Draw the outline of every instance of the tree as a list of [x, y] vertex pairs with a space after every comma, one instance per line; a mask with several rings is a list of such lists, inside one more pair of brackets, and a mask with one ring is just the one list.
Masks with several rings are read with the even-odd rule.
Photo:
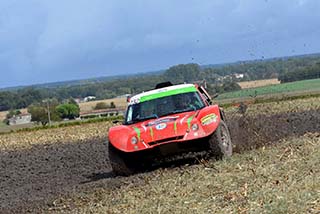
[[110, 104], [110, 108], [116, 108], [116, 104], [115, 106], [114, 102], [111, 102]]
[[54, 121], [60, 121], [61, 119], [59, 116], [58, 112], [56, 110], [57, 105], [58, 105], [56, 100], [46, 100], [46, 101], [36, 104], [31, 105], [28, 107], [28, 111], [31, 115], [31, 121], [38, 122], [36, 123], [40, 123], [44, 126], [48, 124], [49, 122]]
[[94, 108], [96, 110], [102, 109], [106, 109], [110, 107], [106, 104], [108, 103], [102, 102], [98, 102]]
[[33, 105], [28, 107], [28, 111], [31, 115], [31, 121], [33, 121], [38, 123], [40, 122], [44, 127], [47, 123], [48, 125], [49, 120], [48, 115], [46, 109], [42, 106], [37, 106]]
[[73, 104], [79, 107], [78, 103], [72, 98], [69, 98], [66, 103]]
[[240, 85], [233, 81], [231, 82], [227, 82], [222, 85], [223, 91], [226, 92], [241, 90], [241, 89]]
[[11, 109], [6, 116], [7, 119], [9, 119], [13, 117], [14, 116], [20, 115], [21, 113], [21, 111], [19, 110], [15, 110]]
[[80, 109], [78, 105], [73, 104], [69, 103], [65, 103], [65, 104], [58, 105], [56, 108], [56, 110], [59, 114], [60, 118], [65, 119], [74, 119], [78, 117], [79, 117]]
[[100, 100], [126, 94], [133, 94], [155, 88], [156, 84], [161, 82], [170, 81], [175, 84], [186, 82], [190, 83], [205, 79], [209, 85], [216, 89], [223, 83], [227, 76], [231, 76], [236, 73], [243, 74], [245, 78], [240, 81], [273, 78], [278, 77], [281, 82], [286, 82], [299, 80], [303, 79], [320, 78], [320, 54], [311, 56], [299, 57], [281, 58], [263, 61], [264, 60], [246, 61], [227, 64], [200, 66], [196, 64], [184, 64], [172, 66], [168, 69], [150, 73], [146, 73], [107, 79], [80, 81], [76, 81], [70, 84], [66, 83], [55, 85], [51, 85], [50, 87], [42, 86], [25, 87], [16, 89], [0, 90], [0, 111], [6, 111], [10, 109], [17, 109], [24, 108], [33, 103], [38, 103], [47, 98], [51, 97], [55, 97], [60, 101], [67, 99], [71, 97], [78, 98], [83, 98], [89, 95], [95, 96]]
[[297, 68], [291, 71], [285, 71], [284, 73], [280, 74], [278, 78], [281, 82], [281, 83], [297, 81], [301, 80], [310, 79], [320, 78], [320, 64], [319, 62], [313, 65], [301, 68]]
[[197, 64], [192, 63], [190, 64], [182, 64], [170, 67], [169, 69], [165, 71], [164, 76], [166, 79], [174, 83], [180, 83], [187, 82], [189, 83], [196, 80], [199, 80], [199, 77], [201, 69], [199, 65]]
[[9, 125], [9, 119], [13, 117], [13, 116], [17, 116], [21, 114], [21, 111], [19, 110], [15, 110], [11, 109], [6, 115], [6, 118], [2, 121], [6, 124]]

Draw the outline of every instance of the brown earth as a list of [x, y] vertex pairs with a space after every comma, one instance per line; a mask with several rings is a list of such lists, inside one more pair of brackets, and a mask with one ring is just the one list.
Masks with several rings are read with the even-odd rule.
[[272, 114], [268, 115], [262, 114], [253, 116], [249, 116], [237, 114], [229, 115], [228, 122], [232, 140], [236, 145], [234, 151], [237, 152], [241, 152], [250, 149], [252, 149], [267, 145], [289, 137], [297, 137], [309, 132], [316, 132], [320, 130], [320, 109], [316, 110], [303, 111], [295, 112], [291, 112]]
[[[93, 188], [99, 188], [100, 185], [116, 188], [122, 185], [132, 185], [132, 181], [135, 180], [135, 185], [139, 184], [138, 180], [143, 181], [143, 174], [139, 174], [128, 177], [120, 177], [114, 178], [111, 172], [106, 157], [107, 157], [105, 140], [101, 138], [94, 138], [89, 140], [85, 140], [78, 142], [65, 142], [57, 144], [48, 144], [34, 145], [29, 148], [14, 150], [1, 150], [0, 157], [0, 213], [22, 213], [26, 212], [41, 213], [54, 207], [57, 202], [53, 200], [61, 196], [76, 193], [86, 192]], [[292, 137], [301, 136], [309, 132], [316, 132], [320, 130], [320, 109], [315, 110], [252, 116], [229, 112], [227, 115], [233, 141], [235, 145], [235, 152], [242, 152], [246, 150], [263, 146], [278, 142], [282, 139]]]
[[79, 105], [81, 113], [82, 112], [86, 112], [94, 110], [94, 106], [95, 107], [97, 103], [102, 102], [107, 103], [105, 104], [110, 105], [111, 101], [112, 102], [115, 104], [117, 108], [124, 108], [128, 105], [127, 104], [126, 98], [112, 98], [114, 99], [99, 100], [87, 102], [81, 103]]
[[270, 85], [280, 84], [280, 81], [276, 78], [272, 79], [258, 80], [252, 81], [248, 81], [240, 82], [238, 83], [242, 89], [252, 88], [265, 86]]

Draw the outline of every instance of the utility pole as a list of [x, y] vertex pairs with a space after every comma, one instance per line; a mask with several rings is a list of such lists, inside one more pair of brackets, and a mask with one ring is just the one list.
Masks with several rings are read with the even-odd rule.
[[49, 101], [47, 98], [47, 108], [48, 118], [49, 126], [51, 126], [51, 121], [50, 114]]

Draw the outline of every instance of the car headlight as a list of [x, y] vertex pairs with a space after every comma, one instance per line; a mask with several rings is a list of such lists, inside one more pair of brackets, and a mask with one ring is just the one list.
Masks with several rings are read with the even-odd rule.
[[131, 138], [131, 142], [133, 145], [137, 144], [138, 141], [136, 137], [135, 136]]
[[193, 124], [192, 127], [191, 127], [193, 131], [197, 131], [199, 128], [198, 124]]

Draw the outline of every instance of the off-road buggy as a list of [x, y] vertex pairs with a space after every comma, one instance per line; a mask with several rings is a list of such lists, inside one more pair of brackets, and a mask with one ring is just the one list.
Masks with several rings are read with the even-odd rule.
[[203, 87], [193, 84], [185, 84], [166, 86], [166, 84], [158, 84], [156, 89], [133, 96], [129, 101], [124, 121], [122, 125], [115, 126], [110, 128], [108, 146], [109, 159], [113, 172], [118, 175], [128, 175], [142, 168], [156, 158], [171, 156], [185, 152], [209, 151], [214, 157], [219, 158], [232, 155], [232, 144], [228, 128], [225, 122], [225, 117], [221, 108], [217, 105], [212, 105], [210, 96]]

